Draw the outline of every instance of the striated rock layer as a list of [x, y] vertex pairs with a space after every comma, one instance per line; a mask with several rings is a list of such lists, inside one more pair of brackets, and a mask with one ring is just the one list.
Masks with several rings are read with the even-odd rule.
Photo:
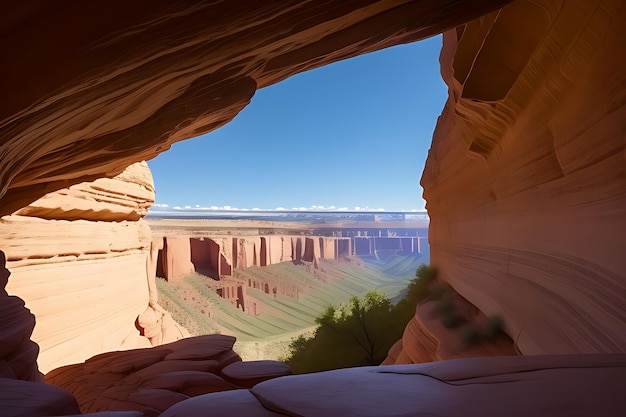
[[154, 193], [151, 175], [145, 162], [132, 166], [113, 179], [100, 179], [90, 183], [83, 183], [50, 194], [11, 215], [0, 218], [0, 247], [7, 253], [7, 267], [12, 273], [7, 286], [7, 291], [22, 298], [35, 316], [37, 322], [31, 339], [40, 346], [39, 366], [43, 373], [62, 365], [81, 361], [95, 354], [110, 350], [140, 347], [175, 340], [184, 334], [183, 330], [175, 331], [170, 316], [157, 306], [155, 285], [148, 280], [148, 252], [151, 240], [149, 227], [141, 219], [153, 201]]
[[261, 2], [137, 0], [131, 3], [120, 0], [98, 0], [88, 3], [73, 2], [60, 6], [54, 2], [18, 3], [5, 4], [0, 19], [0, 48], [9, 59], [3, 62], [0, 87], [4, 97], [0, 106], [0, 215], [11, 213], [50, 192], [80, 182], [117, 175], [131, 163], [151, 158], [168, 149], [172, 143], [211, 131], [231, 120], [250, 100], [257, 89], [276, 83], [294, 74], [336, 61], [393, 45], [415, 41], [455, 27], [505, 4], [511, 0], [442, 0], [438, 1], [378, 0], [325, 0], [312, 2], [271, 0]]
[[336, 260], [352, 256], [351, 238], [335, 237], [279, 235], [257, 236], [229, 236], [211, 235], [199, 236], [177, 235], [175, 236], [154, 236], [151, 245], [152, 254], [149, 268], [159, 276], [170, 281], [179, 279], [196, 272], [216, 278], [223, 276], [232, 276], [235, 269], [243, 269], [253, 266], [265, 266], [285, 262], [316, 264], [318, 259], [331, 259]]
[[[622, 26], [626, 15], [626, 5], [621, 0], [579, 1], [518, 1], [446, 34], [441, 58], [442, 74], [449, 87], [449, 98], [438, 123], [422, 180], [430, 221], [431, 262], [439, 267], [440, 276], [484, 313], [502, 315], [518, 349], [525, 354], [592, 352], [626, 352], [626, 259], [624, 255], [626, 228], [626, 39]], [[406, 346], [417, 342], [409, 337], [402, 342]]]
[[133, 410], [142, 412], [146, 415], [157, 415], [173, 405], [192, 397], [204, 394], [251, 387], [257, 383], [281, 376], [291, 375], [291, 369], [286, 364], [270, 361], [242, 362], [240, 357], [232, 350], [235, 337], [215, 334], [189, 338], [157, 347], [120, 352], [108, 352], [90, 358], [83, 363], [58, 368], [46, 375], [46, 381], [66, 389], [74, 394], [83, 413], [105, 411], [120, 411]]

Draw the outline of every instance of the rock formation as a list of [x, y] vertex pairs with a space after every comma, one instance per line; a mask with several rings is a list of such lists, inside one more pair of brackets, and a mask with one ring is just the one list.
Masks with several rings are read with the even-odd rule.
[[422, 181], [430, 219], [431, 262], [439, 267], [440, 276], [485, 314], [503, 315], [519, 350], [525, 354], [592, 352], [626, 352], [626, 258], [624, 254], [626, 230], [626, 107], [623, 98], [626, 91], [626, 40], [621, 23], [626, 14], [624, 2], [617, 0], [598, 1], [548, 2], [518, 1], [446, 34], [441, 56], [442, 74], [449, 87], [449, 98], [437, 125]]
[[[0, 247], [5, 251], [8, 260], [7, 267], [13, 272], [6, 289], [11, 293], [19, 295], [36, 317], [37, 325], [31, 338], [40, 345], [39, 366], [44, 373], [59, 366], [82, 361], [95, 354], [110, 350], [135, 348], [175, 340], [186, 333], [178, 331], [168, 314], [158, 307], [154, 285], [148, 281], [147, 256], [151, 239], [149, 228], [141, 219], [153, 201], [154, 193], [151, 175], [145, 162], [132, 166], [113, 179], [99, 179], [93, 182], [79, 184], [47, 195], [11, 215], [0, 218]], [[135, 326], [138, 319], [141, 331]]]
[[147, 0], [138, 0], [131, 5], [121, 0], [98, 1], [88, 4], [75, 4], [58, 7], [53, 4], [12, 4], [3, 9], [0, 25], [3, 35], [0, 39], [1, 50], [12, 58], [3, 64], [0, 88], [5, 98], [0, 108], [0, 215], [9, 214], [50, 192], [77, 183], [118, 174], [132, 163], [151, 158], [168, 149], [172, 143], [208, 132], [228, 122], [247, 104], [257, 89], [276, 83], [294, 74], [329, 63], [393, 45], [415, 41], [457, 26], [506, 4], [511, 0], [443, 0], [436, 3], [417, 1], [358, 0], [305, 2], [276, 0], [240, 3], [205, 1], [191, 3]]
[[[118, 194], [103, 181], [84, 190], [71, 185], [119, 174], [131, 163], [154, 157], [175, 142], [212, 130], [230, 121], [257, 90], [296, 73], [345, 58], [446, 31], [441, 61], [450, 96], [439, 121], [422, 181], [431, 219], [431, 258], [445, 281], [486, 314], [502, 314], [519, 350], [524, 353], [626, 352], [626, 259], [623, 255], [626, 221], [625, 105], [626, 41], [621, 25], [626, 16], [623, 0], [516, 1], [499, 11], [507, 0], [378, 1], [362, 0], [299, 2], [186, 2], [109, 0], [105, 2], [14, 2], [2, 8], [0, 44], [5, 55], [0, 82], [3, 98], [0, 108], [0, 215], [14, 214], [0, 219], [0, 242], [13, 273], [7, 292], [21, 296], [38, 321], [32, 337], [41, 347], [40, 368], [44, 370], [109, 349], [136, 346], [143, 339], [132, 323], [149, 307], [157, 313], [146, 272], [155, 256], [145, 225], [138, 221], [150, 190], [140, 180], [130, 187], [141, 192]], [[605, 355], [467, 359], [423, 365], [345, 370], [315, 375], [279, 378], [252, 388], [202, 396], [178, 404], [162, 415], [205, 415], [204, 407], [236, 414], [379, 414], [384, 410], [400, 415], [427, 414], [470, 415], [554, 415], [575, 410], [584, 415], [618, 416], [623, 412], [620, 398], [625, 367], [623, 355]], [[34, 375], [32, 345], [24, 346], [23, 332], [7, 343], [26, 355], [2, 365], [2, 376]], [[70, 188], [62, 192], [77, 204], [58, 208], [50, 199], [27, 205], [53, 191]], [[144, 401], [167, 401], [159, 387], [138, 394]], [[22, 311], [13, 317], [22, 324], [10, 328], [31, 327], [32, 317]], [[100, 201], [93, 212], [83, 199]], [[71, 411], [63, 405], [43, 414]], [[149, 311], [138, 322], [151, 322]]]
[[235, 237], [214, 235], [207, 236], [169, 235], [161, 237], [155, 234], [152, 243], [152, 249], [157, 254], [151, 257], [149, 267], [156, 275], [169, 280], [176, 280], [196, 272], [215, 278], [233, 275], [235, 269], [243, 269], [253, 266], [265, 266], [285, 262], [307, 262], [314, 265], [318, 259], [329, 259], [336, 260], [351, 256], [352, 252], [351, 238], [311, 236], [307, 237], [283, 235], [259, 236], [239, 236]]
[[41, 383], [43, 376], [38, 370], [37, 361], [39, 346], [30, 339], [35, 325], [35, 318], [24, 305], [24, 301], [18, 297], [8, 295], [5, 288], [11, 274], [5, 266], [6, 260], [4, 252], [0, 251], [0, 330], [0, 386], [0, 415], [7, 417], [48, 415], [53, 414], [66, 415], [78, 412], [78, 406], [73, 396], [69, 393], [59, 388]]
[[[415, 316], [411, 319], [405, 328], [403, 336], [389, 351], [383, 365], [420, 363], [468, 357], [509, 356], [517, 354], [513, 341], [504, 333], [506, 325], [499, 316], [488, 318], [475, 307], [460, 296], [450, 288], [446, 288], [444, 294], [436, 298], [430, 297], [420, 302], [417, 307]], [[489, 326], [490, 319], [498, 320], [497, 327]], [[453, 316], [454, 324], [447, 324], [445, 319]], [[436, 283], [442, 289], [441, 283]], [[443, 306], [446, 310], [440, 311]]]
[[381, 367], [361, 367], [272, 379], [254, 386], [251, 390], [237, 390], [201, 396], [178, 403], [163, 413], [161, 417], [198, 417], [207, 415], [208, 410], [219, 416], [309, 416], [314, 417], [337, 416], [447, 416], [451, 417], [518, 416], [556, 417], [577, 415], [586, 416], [598, 415], [616, 417], [623, 415], [621, 400], [623, 380], [626, 375], [626, 354], [609, 355], [565, 355], [460, 359], [417, 365], [397, 365]]
[[266, 380], [291, 374], [291, 369], [283, 363], [271, 361], [241, 362], [241, 358], [232, 350], [235, 337], [215, 334], [190, 338], [152, 348], [106, 353], [95, 356], [80, 364], [67, 366], [54, 370], [46, 375], [47, 382], [64, 388], [75, 394], [82, 413], [105, 411], [139, 411], [147, 415], [158, 415], [174, 404], [198, 395], [236, 389], [247, 388]]

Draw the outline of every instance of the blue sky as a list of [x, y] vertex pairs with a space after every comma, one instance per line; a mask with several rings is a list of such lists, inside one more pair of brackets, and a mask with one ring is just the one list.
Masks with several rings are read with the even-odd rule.
[[437, 118], [443, 107], [448, 91], [440, 76], [438, 58], [441, 45], [441, 35], [417, 43], [402, 45], [339, 62], [300, 74], [256, 92], [250, 104], [229, 124], [208, 134], [174, 144], [170, 150], [149, 161], [156, 187], [156, 204], [183, 207], [226, 207], [242, 209], [311, 208], [409, 210], [424, 209], [419, 182]]

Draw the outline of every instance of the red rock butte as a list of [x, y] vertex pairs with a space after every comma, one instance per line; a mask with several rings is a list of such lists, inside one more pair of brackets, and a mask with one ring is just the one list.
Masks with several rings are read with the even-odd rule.
[[[395, 415], [436, 414], [445, 409], [446, 415], [556, 415], [554, 410], [576, 409], [583, 415], [617, 415], [620, 382], [626, 378], [626, 92], [626, 4], [621, 0], [441, 0], [249, 1], [174, 2], [162, 0], [63, 2], [41, 1], [6, 4], [0, 17], [0, 45], [4, 53], [0, 85], [0, 249], [6, 253], [6, 269], [0, 264], [2, 325], [0, 336], [0, 406], [3, 415], [68, 415], [119, 396], [143, 406], [109, 409], [144, 410], [151, 416], [178, 402], [162, 416], [199, 415], [210, 408], [225, 415], [379, 415], [384, 409]], [[440, 278], [484, 315], [501, 315], [518, 354], [539, 356], [452, 360], [436, 364], [406, 365], [451, 357], [419, 309], [387, 360], [393, 367], [366, 368], [305, 376], [282, 376], [256, 385], [233, 382], [243, 369], [247, 381], [288, 373], [275, 364], [236, 365], [216, 376], [237, 359], [223, 339], [217, 343], [220, 357], [196, 355], [190, 346], [210, 344], [212, 339], [174, 342], [187, 335], [158, 304], [154, 281], [156, 248], [143, 218], [154, 199], [153, 181], [145, 163], [177, 142], [224, 126], [248, 104], [255, 91], [303, 71], [393, 45], [415, 41], [444, 32], [440, 65], [450, 95], [439, 119], [421, 181], [430, 219], [431, 262], [439, 268]], [[95, 357], [86, 363], [54, 371], [51, 378], [78, 397], [41, 382], [41, 373]], [[200, 371], [165, 356], [183, 354], [212, 365]], [[37, 399], [26, 412], [10, 402], [29, 392]], [[223, 387], [229, 391], [186, 399], [209, 387]], [[173, 379], [143, 370], [158, 362]], [[139, 348], [123, 356], [103, 352]], [[412, 392], [430, 393], [428, 397], [410, 398]], [[104, 401], [94, 393], [115, 392]], [[150, 380], [133, 376], [135, 371], [150, 375]], [[334, 399], [322, 405], [318, 397]]]

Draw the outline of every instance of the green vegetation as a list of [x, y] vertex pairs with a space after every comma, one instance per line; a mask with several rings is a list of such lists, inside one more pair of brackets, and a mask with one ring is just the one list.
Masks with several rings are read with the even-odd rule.
[[417, 270], [416, 277], [409, 283], [405, 297], [395, 305], [382, 292], [370, 291], [361, 298], [353, 296], [348, 303], [328, 307], [315, 321], [318, 326], [313, 336], [309, 338], [302, 336], [293, 339], [290, 345], [290, 356], [284, 360], [291, 366], [295, 373], [307, 373], [354, 366], [377, 365], [384, 360], [390, 347], [400, 339], [407, 323], [414, 316], [417, 303], [428, 296], [428, 283], [433, 281], [437, 273], [436, 269], [422, 264]]
[[504, 321], [501, 316], [495, 315], [487, 317], [487, 320], [485, 324], [485, 335], [488, 340], [493, 341], [497, 338], [504, 333]]
[[[173, 315], [174, 320], [186, 327], [194, 335], [221, 332], [225, 332], [235, 335], [239, 341], [256, 341], [302, 330], [309, 329], [315, 325], [315, 319], [323, 313], [328, 305], [335, 305], [347, 302], [353, 295], [362, 296], [372, 289], [376, 289], [387, 297], [396, 297], [406, 286], [411, 276], [393, 276], [382, 273], [379, 268], [366, 264], [320, 260], [319, 264], [320, 270], [311, 271], [302, 266], [291, 263], [283, 263], [260, 267], [253, 267], [235, 271], [235, 278], [244, 282], [252, 281], [265, 282], [285, 288], [299, 288], [297, 298], [271, 293], [267, 294], [261, 290], [248, 287], [246, 291], [258, 305], [262, 314], [254, 316], [240, 310], [218, 295], [215, 290], [216, 281], [196, 273], [174, 283], [157, 278], [160, 304]], [[398, 263], [407, 263], [405, 259], [399, 257]]]
[[348, 367], [368, 365], [378, 365], [384, 360], [390, 347], [401, 337], [406, 322], [399, 322], [394, 308], [389, 299], [379, 292], [371, 291], [361, 298], [352, 297], [348, 303], [337, 306], [329, 306], [323, 314], [316, 319], [318, 327], [313, 337], [309, 338], [301, 336], [293, 340], [290, 345], [291, 356], [285, 360], [291, 366], [295, 373], [306, 373]]

